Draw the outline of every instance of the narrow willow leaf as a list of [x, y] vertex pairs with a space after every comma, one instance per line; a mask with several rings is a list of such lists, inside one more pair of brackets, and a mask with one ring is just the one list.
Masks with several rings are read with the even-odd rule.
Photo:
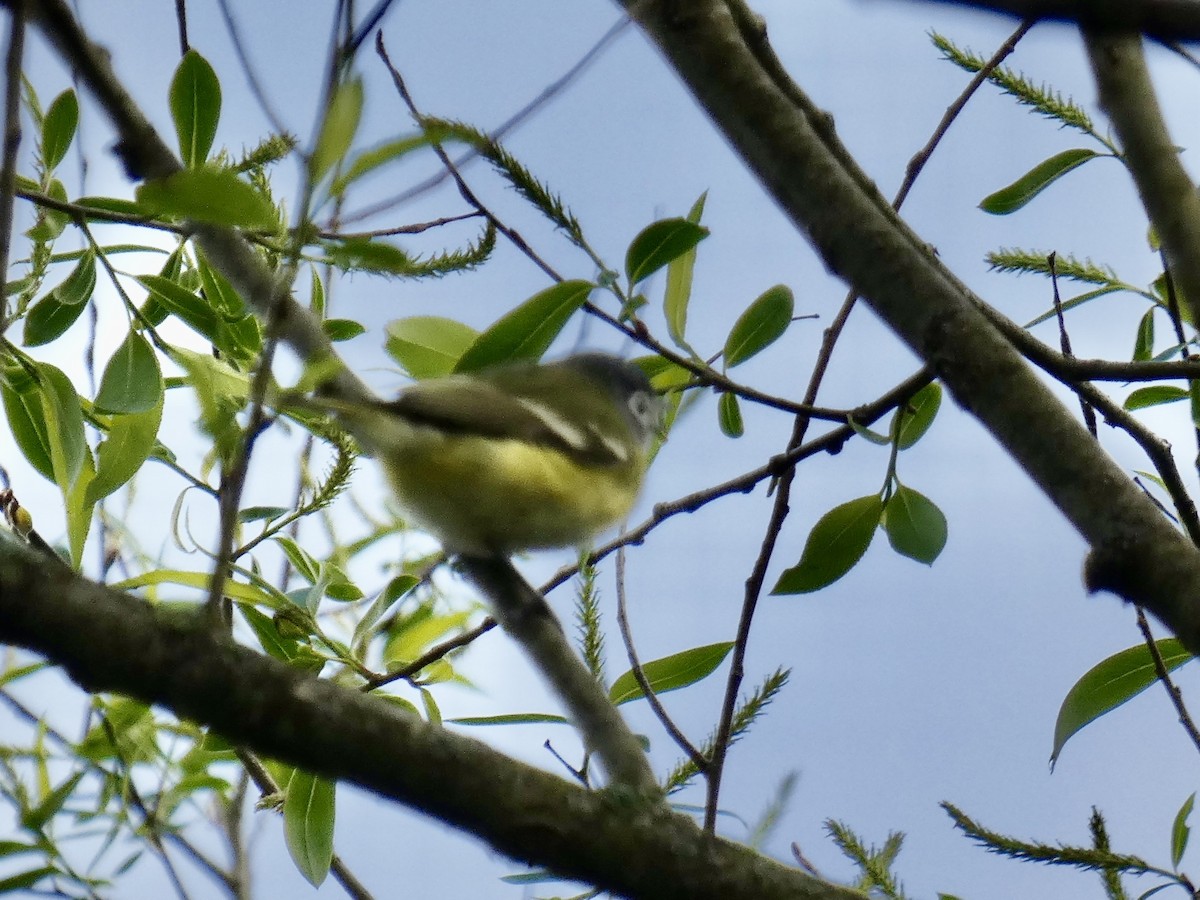
[[164, 178], [145, 182], [136, 191], [137, 202], [152, 213], [198, 222], [255, 230], [272, 231], [277, 225], [277, 214], [269, 199], [231, 170], [204, 166], [178, 172]]
[[1152, 385], [1132, 391], [1123, 404], [1125, 409], [1131, 411], [1186, 399], [1189, 395], [1187, 390], [1171, 385]]
[[1187, 823], [1194, 805], [1196, 794], [1194, 791], [1184, 802], [1174, 818], [1171, 834], [1171, 849], [1172, 867], [1177, 870], [1186, 851], [1190, 836], [1190, 828]]
[[1154, 354], [1153, 350], [1155, 337], [1154, 328], [1154, 314], [1156, 307], [1152, 304], [1147, 310], [1139, 322], [1132, 358], [1134, 362], [1150, 360]]
[[65, 497], [69, 494], [82, 469], [84, 456], [90, 453], [85, 441], [81, 402], [72, 383], [62, 371], [47, 363], [37, 363], [37, 369], [42, 381], [43, 390], [41, 394], [42, 408], [54, 472], [54, 477]]
[[[690, 351], [685, 337], [688, 309], [690, 301], [694, 267], [698, 249], [694, 246], [669, 263], [664, 294], [664, 312], [669, 335], [677, 346]], [[707, 196], [705, 191], [694, 203], [686, 218], [689, 223], [698, 224], [701, 219]]]
[[44, 879], [64, 874], [52, 866], [43, 866], [22, 871], [0, 879], [0, 894], [13, 893], [33, 888]]
[[726, 340], [724, 350], [724, 363], [727, 368], [731, 368], [745, 361], [764, 349], [780, 337], [791, 323], [794, 307], [792, 291], [786, 285], [775, 285], [758, 297], [743, 313], [735, 323]]
[[39, 831], [59, 812], [75, 790], [86, 773], [82, 769], [69, 777], [40, 801], [37, 806], [24, 811], [21, 816], [21, 825], [25, 828], [35, 832]]
[[327, 109], [310, 163], [309, 169], [313, 183], [320, 181], [331, 168], [346, 155], [359, 125], [364, 99], [363, 81], [357, 77], [338, 84]]
[[[1060, 707], [1055, 726], [1054, 741], [1049, 763], [1054, 766], [1066, 742], [1088, 724], [1123, 704], [1151, 686], [1158, 679], [1149, 649], [1142, 643], [1116, 653], [1100, 662], [1079, 679], [1070, 690]], [[1167, 671], [1172, 671], [1193, 658], [1174, 637], [1156, 641], [1156, 645]]]
[[370, 635], [375, 626], [391, 606], [407, 595], [420, 584], [420, 579], [410, 574], [401, 574], [392, 578], [371, 605], [365, 614], [361, 616], [355, 627], [352, 639], [352, 645], [357, 646]]
[[155, 301], [198, 333], [213, 343], [217, 343], [222, 324], [219, 316], [207, 301], [169, 278], [158, 275], [145, 275], [136, 277], [138, 281], [149, 290]]
[[6, 372], [0, 388], [10, 432], [25, 458], [36, 471], [51, 482], [55, 481], [53, 464], [50, 454], [50, 440], [46, 430], [45, 418], [42, 412], [41, 385], [22, 369], [15, 367]]
[[452, 319], [435, 316], [415, 316], [393, 321], [386, 326], [386, 351], [411, 377], [418, 379], [440, 377], [453, 371], [460, 358], [478, 337], [478, 332], [469, 326]]
[[880, 446], [890, 444], [893, 440], [888, 436], [873, 430], [859, 423], [850, 415], [847, 421], [854, 432], [869, 442]]
[[[143, 587], [155, 587], [166, 584], [190, 588], [207, 593], [211, 578], [207, 572], [194, 572], [172, 569], [156, 569], [111, 585], [114, 590], [128, 591]], [[273, 610], [293, 607], [288, 599], [265, 582], [248, 583], [229, 580], [224, 587], [224, 594], [234, 600], [252, 605], [265, 606]]]
[[1190, 405], [1192, 422], [1195, 427], [1200, 429], [1200, 381], [1192, 380], [1189, 384], [1188, 388], [1190, 399]]
[[154, 450], [162, 417], [163, 404], [161, 396], [158, 405], [141, 412], [112, 416], [106, 437], [97, 447], [96, 475], [88, 486], [87, 501], [93, 504], [114, 492], [130, 480], [139, 470]]
[[539, 360], [573, 315], [583, 306], [594, 287], [592, 282], [580, 280], [571, 280], [559, 283], [538, 293], [504, 316], [480, 334], [459, 359], [455, 367], [455, 372], [470, 372], [501, 363], [523, 360]]
[[944, 547], [947, 539], [947, 523], [944, 514], [931, 500], [913, 489], [900, 485], [889, 499], [884, 511], [883, 524], [891, 545], [896, 552], [928, 565], [932, 564]]
[[720, 430], [727, 436], [733, 438], [740, 438], [744, 433], [744, 425], [737, 396], [729, 392], [721, 393], [718, 400], [718, 413]]
[[302, 875], [315, 887], [325, 880], [332, 860], [335, 811], [335, 785], [332, 781], [294, 769], [286, 785], [286, 797], [283, 810], [286, 845], [293, 861]]
[[873, 494], [853, 500], [834, 508], [819, 519], [810, 533], [798, 564], [782, 573], [772, 592], [777, 595], [807, 593], [818, 590], [840, 579], [861, 559], [870, 544], [883, 515], [883, 501], [879, 495]]
[[[712, 673], [724, 660], [733, 646], [733, 642], [722, 642], [686, 650], [643, 664], [641, 668], [655, 695], [685, 687], [698, 682]], [[643, 697], [644, 693], [630, 669], [615, 680], [609, 692], [609, 699], [615, 706]]]
[[693, 248], [710, 233], [707, 229], [687, 219], [672, 218], [657, 221], [646, 227], [632, 241], [626, 253], [625, 268], [630, 287], [635, 285]]
[[1006, 215], [1020, 209], [1056, 180], [1091, 159], [1102, 155], [1090, 149], [1076, 148], [1059, 153], [1040, 163], [1012, 184], [986, 197], [978, 206], [984, 211], [996, 215]]
[[[1128, 289], [1124, 284], [1112, 284], [1081, 294], [1062, 302], [1061, 309], [1065, 312], [1075, 308], [1100, 297]], [[1023, 327], [1027, 329], [1057, 317], [1058, 311], [1055, 307], [1051, 307], [1038, 316], [1026, 323]]]
[[162, 375], [157, 356], [148, 341], [138, 332], [131, 330], [116, 351], [105, 368], [95, 402], [96, 409], [110, 413], [138, 413], [161, 407], [164, 393]]
[[64, 495], [68, 544], [72, 566], [77, 569], [81, 566], [84, 547], [91, 526], [95, 503], [91, 498], [90, 488], [96, 474], [95, 464], [90, 451], [84, 450], [80, 471]]
[[327, 260], [336, 267], [350, 271], [365, 271], [385, 275], [404, 276], [413, 274], [416, 270], [416, 264], [411, 256], [401, 248], [383, 241], [360, 237], [353, 237], [334, 242], [329, 242], [324, 245]]
[[220, 116], [222, 98], [219, 80], [211, 65], [195, 49], [189, 49], [176, 68], [169, 89], [169, 104], [178, 139], [182, 161], [187, 169], [197, 168], [205, 163], [214, 140]]
[[474, 717], [463, 717], [445, 720], [447, 723], [471, 726], [483, 726], [525, 724], [569, 724], [569, 720], [559, 715], [535, 713], [525, 714], [505, 714], [492, 716]]
[[[898, 449], [903, 450], [908, 449], [920, 440], [929, 429], [940, 407], [942, 396], [941, 386], [935, 381], [924, 387], [897, 411], [893, 419], [892, 432], [895, 436]], [[898, 434], [896, 427], [897, 420], [899, 424]]]
[[320, 566], [317, 560], [313, 557], [293, 539], [285, 535], [278, 535], [272, 540], [280, 546], [298, 575], [310, 584], [314, 584], [319, 580]]
[[65, 157], [77, 131], [79, 110], [78, 101], [74, 91], [69, 89], [59, 94], [52, 102], [41, 123], [41, 150], [42, 160], [47, 172], [53, 171]]
[[269, 522], [282, 517], [290, 512], [290, 507], [272, 506], [251, 506], [239, 510], [237, 514], [237, 521], [241, 523], [248, 523], [260, 521], [265, 521]]
[[432, 131], [394, 140], [359, 154], [343, 173], [333, 180], [329, 193], [336, 197], [342, 195], [350, 184], [378, 168], [415, 150], [426, 147], [439, 140], [437, 131]]
[[351, 319], [328, 319], [321, 321], [322, 329], [331, 342], [347, 341], [359, 336], [366, 332], [366, 327], [359, 322]]

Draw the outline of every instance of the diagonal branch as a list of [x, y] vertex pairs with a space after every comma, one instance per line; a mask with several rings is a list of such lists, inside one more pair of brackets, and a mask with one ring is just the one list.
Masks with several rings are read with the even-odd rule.
[[28, 648], [64, 666], [72, 679], [89, 691], [113, 691], [169, 708], [181, 716], [208, 726], [231, 742], [315, 773], [355, 783], [476, 835], [510, 857], [546, 867], [564, 877], [585, 881], [620, 896], [689, 900], [863, 900], [859, 892], [827, 884], [734, 843], [703, 834], [689, 817], [619, 790], [589, 791], [505, 756], [483, 744], [428, 723], [380, 699], [317, 678], [211, 634], [202, 616], [166, 611], [82, 579], [63, 567], [48, 570], [42, 558], [9, 540], [0, 540], [0, 642]]
[[789, 79], [767, 43], [762, 25], [739, 0], [697, 0], [684, 6], [667, 0], [629, 0], [627, 7], [675, 68], [716, 124], [833, 271], [851, 285], [914, 351], [933, 366], [959, 403], [978, 418], [1092, 545], [1087, 584], [1092, 590], [1109, 589], [1153, 611], [1193, 651], [1200, 650], [1200, 553], [1170, 524], [1078, 422], [980, 311], [982, 304], [896, 215], [836, 137], [831, 120]]
[[1165, 40], [1200, 40], [1200, 3], [1195, 0], [942, 0], [955, 5], [981, 8], [1006, 13], [1028, 19], [1046, 19], [1072, 21], [1109, 31], [1140, 32]]

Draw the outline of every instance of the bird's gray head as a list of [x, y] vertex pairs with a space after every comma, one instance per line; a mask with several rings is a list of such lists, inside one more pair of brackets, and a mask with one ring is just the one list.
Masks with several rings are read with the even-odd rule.
[[663, 399], [653, 388], [645, 372], [635, 364], [612, 355], [598, 352], [586, 352], [562, 359], [562, 364], [573, 368], [608, 390], [626, 416], [635, 436], [640, 443], [647, 445], [661, 427], [665, 406]]

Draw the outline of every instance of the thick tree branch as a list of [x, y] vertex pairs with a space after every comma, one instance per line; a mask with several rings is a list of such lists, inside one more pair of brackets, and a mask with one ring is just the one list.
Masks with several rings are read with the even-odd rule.
[[1085, 28], [1084, 38], [1103, 107], [1119, 135], [1123, 154], [1137, 186], [1143, 204], [1160, 240], [1176, 287], [1191, 311], [1193, 321], [1200, 321], [1200, 198], [1181, 162], [1178, 148], [1171, 140], [1150, 79], [1140, 36], [1103, 34]]
[[1165, 40], [1200, 40], [1200, 3], [1195, 0], [942, 0], [955, 5], [976, 7], [1010, 14], [1021, 18], [1072, 21], [1105, 30], [1142, 33]]
[[1094, 550], [1087, 581], [1091, 589], [1110, 589], [1152, 611], [1193, 651], [1200, 651], [1200, 553], [1155, 508], [980, 312], [981, 303], [896, 215], [837, 139], [831, 122], [788, 77], [769, 47], [761, 22], [738, 0], [699, 0], [683, 5], [667, 0], [627, 0], [626, 7], [670, 60], [692, 92], [782, 208], [805, 233], [830, 268], [860, 294], [919, 355], [933, 365], [958, 402], [981, 421], [1086, 538]]
[[824, 883], [731, 842], [704, 835], [690, 818], [622, 790], [588, 791], [538, 769], [516, 762], [479, 742], [446, 731], [377, 698], [321, 680], [211, 634], [201, 616], [167, 612], [85, 580], [7, 540], [0, 540], [0, 642], [27, 647], [62, 665], [84, 690], [116, 692], [169, 708], [182, 717], [204, 724], [234, 743], [322, 775], [348, 781], [394, 799], [480, 837], [505, 854], [593, 884], [621, 896], [687, 900], [750, 898], [801, 900], [863, 900], [860, 893]]

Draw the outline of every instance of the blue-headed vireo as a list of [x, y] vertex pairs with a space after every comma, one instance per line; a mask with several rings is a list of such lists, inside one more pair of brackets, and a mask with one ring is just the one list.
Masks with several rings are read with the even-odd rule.
[[383, 467], [402, 506], [418, 524], [439, 538], [448, 552], [476, 556], [506, 555], [523, 550], [579, 545], [627, 515], [637, 496], [647, 464], [649, 445], [661, 422], [663, 404], [640, 367], [611, 355], [588, 352], [547, 364], [517, 363], [421, 381], [403, 390], [395, 400], [354, 406], [316, 398], [313, 405], [332, 411]]

